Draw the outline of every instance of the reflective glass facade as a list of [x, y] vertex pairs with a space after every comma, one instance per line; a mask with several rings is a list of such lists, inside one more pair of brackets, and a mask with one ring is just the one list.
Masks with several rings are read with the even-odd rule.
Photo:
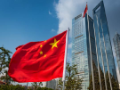
[[[77, 16], [72, 20], [72, 64], [77, 64], [77, 66], [78, 72], [77, 77], [82, 78], [83, 78], [82, 89], [83, 90], [88, 90], [89, 87], [90, 89], [89, 85], [91, 84], [91, 88], [93, 88], [92, 85], [92, 75], [93, 77], [92, 73], [91, 64], [92, 61], [90, 59], [90, 49], [89, 34], [87, 20], [87, 15], [83, 18], [82, 14], [81, 14]], [[96, 52], [95, 43], [94, 34], [93, 25], [93, 21], [89, 16], [89, 25], [90, 33], [92, 48], [91, 46], [92, 52], [92, 60], [94, 59], [96, 62]], [[97, 70], [96, 71], [97, 73]]]
[[118, 66], [119, 70], [119, 74], [120, 72], [120, 35], [118, 34], [116, 34], [113, 39], [115, 52], [117, 61]]
[[[96, 46], [97, 61], [98, 65], [96, 65], [99, 72], [98, 71], [99, 80], [94, 80], [95, 86], [95, 90], [118, 90], [118, 86], [117, 79], [116, 70], [114, 60], [111, 44], [109, 34], [109, 32], [107, 20], [105, 12], [105, 10], [104, 5], [102, 0], [93, 10], [93, 15], [94, 25]], [[100, 87], [100, 89], [96, 89], [99, 87]], [[98, 85], [95, 83], [99, 83]], [[91, 88], [90, 90], [92, 90]]]

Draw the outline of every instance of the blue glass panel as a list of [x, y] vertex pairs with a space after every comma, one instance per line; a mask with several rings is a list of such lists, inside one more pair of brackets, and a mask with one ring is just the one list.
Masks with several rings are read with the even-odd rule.
[[[96, 36], [96, 40], [97, 50], [99, 62], [98, 61], [101, 71], [100, 69], [100, 73], [103, 73], [101, 77], [101, 81], [102, 81], [106, 84], [104, 84], [101, 82], [102, 86], [102, 90], [105, 90], [107, 88], [109, 90], [112, 88], [112, 90], [118, 90], [117, 80], [116, 75], [115, 63], [114, 62], [113, 54], [111, 46], [111, 44], [110, 40], [108, 27], [107, 20], [104, 7], [103, 1], [102, 1], [93, 9], [94, 23]], [[103, 75], [104, 77], [102, 77]], [[102, 79], [104, 78], [104, 80]]]
[[83, 90], [87, 90], [89, 83], [89, 75], [88, 60], [87, 49], [86, 34], [85, 19], [86, 18], [81, 17], [80, 18], [74, 19], [72, 21], [72, 44], [73, 42], [72, 47], [72, 64], [77, 64], [78, 74], [79, 72], [79, 77], [83, 78], [82, 88]]

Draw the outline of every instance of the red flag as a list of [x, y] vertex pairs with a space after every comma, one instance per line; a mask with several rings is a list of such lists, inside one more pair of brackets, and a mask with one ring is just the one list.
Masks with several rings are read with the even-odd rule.
[[52, 80], [52, 79], [62, 77], [63, 75], [64, 59], [65, 51], [66, 41], [66, 37], [67, 31], [64, 31], [64, 32], [49, 39], [44, 41], [36, 42], [30, 42], [17, 48], [16, 52], [14, 53], [10, 62], [9, 67], [8, 73], [11, 78], [13, 78], [14, 81], [21, 82], [40, 82]]
[[85, 13], [86, 15], [88, 8], [86, 3], [86, 6], [84, 12], [83, 17], [85, 17]]

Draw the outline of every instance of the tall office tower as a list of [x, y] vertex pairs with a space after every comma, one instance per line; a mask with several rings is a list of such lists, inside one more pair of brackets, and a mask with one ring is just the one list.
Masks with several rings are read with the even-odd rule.
[[117, 61], [118, 66], [119, 70], [119, 74], [120, 72], [120, 35], [118, 34], [116, 34], [113, 39], [115, 52]]
[[[86, 14], [84, 18], [82, 14], [81, 14], [79, 15], [74, 18], [73, 17], [72, 24], [72, 64], [77, 64], [77, 66], [78, 74], [76, 75], [78, 78], [82, 78], [83, 79], [82, 86], [82, 90], [88, 90], [88, 88], [93, 88], [91, 84], [92, 82], [91, 77], [93, 76], [91, 67], [94, 65], [91, 66], [91, 61], [90, 57], [91, 59], [90, 54], [92, 57], [92, 61], [93, 59], [96, 60], [96, 52], [95, 43], [94, 34], [93, 25], [93, 21], [89, 15], [88, 19], [89, 17], [89, 30], [88, 27], [87, 16]], [[90, 43], [93, 45], [91, 45], [92, 47], [92, 53], [90, 53]], [[89, 35], [90, 33], [91, 40], [91, 42], [89, 42]], [[90, 29], [90, 32], [89, 31]], [[97, 70], [96, 71], [97, 73]], [[96, 76], [97, 78], [97, 75]]]
[[[118, 90], [118, 86], [117, 79], [116, 70], [114, 60], [111, 44], [109, 33], [108, 25], [106, 15], [104, 5], [102, 0], [93, 10], [93, 15], [94, 25], [96, 44], [97, 59], [97, 63], [95, 63], [95, 65], [97, 68], [99, 72], [98, 71], [99, 78], [98, 82], [96, 81], [98, 80], [94, 80], [95, 86], [95, 90]], [[97, 84], [96, 83], [99, 83], [99, 84], [100, 85], [96, 86]], [[101, 89], [96, 89], [99, 88]], [[94, 73], [96, 73], [95, 71]]]

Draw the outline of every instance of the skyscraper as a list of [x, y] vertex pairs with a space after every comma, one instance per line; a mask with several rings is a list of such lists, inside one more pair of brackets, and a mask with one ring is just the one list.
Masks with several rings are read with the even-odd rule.
[[120, 35], [118, 34], [116, 34], [113, 39], [115, 52], [117, 61], [119, 72], [120, 74]]
[[[96, 64], [95, 64], [99, 72], [98, 73], [99, 78], [99, 82], [96, 81], [96, 77], [93, 83], [95, 83], [95, 90], [118, 90], [118, 86], [117, 79], [116, 70], [114, 60], [111, 44], [109, 33], [108, 25], [106, 15], [104, 5], [102, 0], [93, 10], [93, 15], [94, 25], [96, 46], [97, 62]], [[99, 83], [99, 85], [98, 87], [96, 83]], [[96, 88], [100, 88], [101, 89], [96, 89]]]
[[88, 19], [89, 17], [89, 28], [90, 32], [88, 30], [88, 23], [87, 16], [86, 14], [84, 18], [82, 14], [79, 14], [79, 15], [74, 18], [73, 17], [72, 24], [72, 64], [77, 64], [78, 73], [77, 76], [79, 78], [83, 78], [82, 86], [82, 90], [88, 90], [91, 79], [91, 76], [93, 76], [92, 73], [91, 65], [90, 54], [90, 50], [89, 37], [89, 33], [90, 33], [91, 41], [90, 43], [92, 44], [92, 57], [95, 61], [96, 59], [96, 54], [95, 41], [94, 37], [93, 22], [92, 18], [89, 15]]

